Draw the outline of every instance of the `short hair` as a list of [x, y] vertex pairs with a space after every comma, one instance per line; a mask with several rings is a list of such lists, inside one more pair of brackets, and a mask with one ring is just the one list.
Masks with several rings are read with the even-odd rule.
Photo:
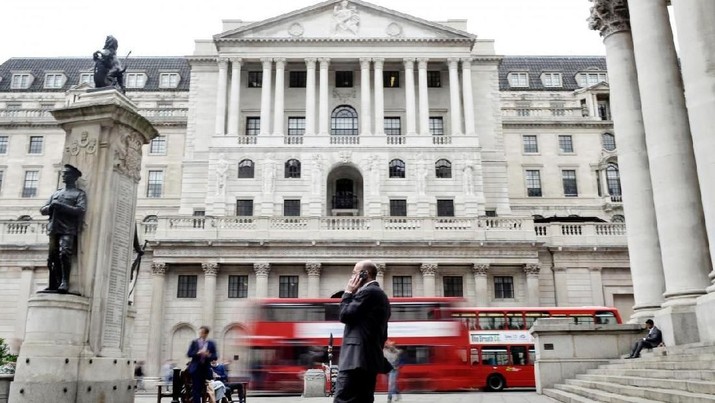
[[199, 330], [205, 330], [206, 334], [209, 334], [210, 333], [210, 329], [209, 327], [204, 325], [199, 328]]
[[644, 322], [647, 324], [653, 325], [654, 323], [655, 322], [651, 319], [649, 319]]
[[368, 276], [372, 279], [376, 279], [377, 275], [377, 265], [373, 262], [369, 260], [365, 260], [360, 262], [359, 261], [361, 270], [366, 270], [368, 274]]

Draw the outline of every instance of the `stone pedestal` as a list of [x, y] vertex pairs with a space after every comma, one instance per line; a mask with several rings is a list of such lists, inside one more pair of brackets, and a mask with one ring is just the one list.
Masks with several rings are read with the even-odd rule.
[[325, 397], [325, 391], [326, 379], [325, 372], [319, 369], [308, 369], [304, 375], [304, 389], [303, 396], [304, 398], [319, 397]]

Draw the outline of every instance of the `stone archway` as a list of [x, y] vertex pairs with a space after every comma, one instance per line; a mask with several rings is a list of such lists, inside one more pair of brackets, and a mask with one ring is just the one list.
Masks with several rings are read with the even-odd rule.
[[186, 356], [188, 350], [191, 342], [197, 335], [196, 330], [188, 324], [179, 324], [172, 333], [170, 353], [168, 358], [181, 366], [184, 361], [189, 360]]
[[364, 184], [362, 175], [358, 169], [354, 166], [349, 164], [341, 164], [333, 168], [330, 172], [327, 178], [327, 188], [326, 215], [331, 216], [360, 216], [364, 215]]

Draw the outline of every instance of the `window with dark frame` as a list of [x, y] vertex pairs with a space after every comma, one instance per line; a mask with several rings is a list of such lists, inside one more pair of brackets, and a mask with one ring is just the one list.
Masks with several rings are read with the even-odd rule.
[[393, 292], [393, 297], [412, 297], [412, 276], [392, 276]]
[[390, 216], [397, 217], [403, 217], [407, 216], [407, 201], [404, 199], [390, 199], [389, 203], [390, 209]]
[[292, 216], [296, 217], [301, 215], [301, 199], [285, 199], [283, 205], [283, 215], [289, 217], [287, 216]]
[[148, 170], [147, 189], [147, 198], [158, 198], [162, 197], [163, 183], [164, 176], [164, 172], [160, 170]]
[[613, 164], [609, 164], [606, 170], [606, 177], [608, 190], [610, 196], [621, 196], [622, 194], [619, 169], [617, 165]]
[[535, 135], [524, 135], [522, 136], [523, 144], [523, 152], [526, 153], [538, 153], [538, 145], [537, 136]]
[[541, 197], [542, 193], [540, 179], [540, 170], [526, 170], [526, 178], [527, 196], [532, 197]]
[[383, 71], [383, 87], [388, 88], [400, 88], [400, 71]]
[[443, 118], [441, 117], [429, 117], [429, 130], [431, 135], [434, 136], [439, 136], [444, 135], [444, 125]]
[[437, 178], [451, 178], [452, 176], [451, 162], [445, 159], [441, 159], [435, 162], [435, 174]]
[[290, 276], [286, 275], [284, 276], [279, 276], [279, 298], [298, 298], [299, 276]]
[[253, 161], [249, 159], [245, 159], [240, 161], [238, 165], [238, 178], [254, 178], [255, 172], [255, 165]]
[[615, 137], [613, 134], [609, 133], [606, 133], [602, 134], [602, 148], [608, 151], [614, 151], [616, 148], [616, 142]]
[[349, 88], [353, 87], [353, 71], [335, 71], [335, 86], [338, 88]]
[[497, 211], [493, 209], [488, 209], [486, 210], [485, 211], [485, 216], [488, 217], [497, 217]]
[[258, 135], [260, 132], [260, 117], [247, 117], [246, 124], [246, 135]]
[[454, 200], [450, 199], [437, 199], [437, 217], [455, 217], [454, 204]]
[[463, 297], [463, 276], [443, 276], [443, 291], [444, 297]]
[[236, 216], [253, 216], [253, 199], [238, 199], [236, 202]]
[[197, 285], [198, 275], [179, 275], [178, 277], [177, 298], [196, 298], [197, 294]]
[[205, 228], [205, 224], [206, 220], [205, 217], [206, 215], [205, 210], [194, 210], [193, 213], [193, 217], [199, 217], [193, 219], [193, 228], [201, 228], [201, 229]]
[[355, 109], [348, 105], [340, 105], [333, 110], [331, 117], [331, 135], [351, 135], [353, 136], [358, 135], [358, 115]]
[[299, 160], [295, 159], [291, 159], [285, 162], [284, 177], [287, 178], [301, 178], [301, 164]]
[[405, 178], [405, 162], [399, 159], [395, 159], [389, 162], [389, 178]]
[[25, 171], [25, 175], [22, 193], [22, 198], [29, 198], [37, 196], [37, 192], [39, 180], [39, 171], [35, 170], [31, 170], [29, 171]]
[[513, 277], [509, 276], [495, 276], [494, 281], [495, 299], [514, 299], [514, 292]]
[[8, 150], [9, 138], [8, 136], [0, 136], [0, 154], [6, 154]]
[[30, 136], [30, 140], [28, 150], [28, 154], [40, 154], [42, 153], [43, 145], [43, 136]]
[[559, 135], [558, 137], [559, 145], [559, 149], [561, 153], [572, 153], [574, 152], [573, 143], [573, 139], [571, 135]]
[[263, 71], [249, 71], [248, 74], [248, 83], [247, 81], [248, 88], [261, 88], [262, 86]]
[[441, 71], [427, 71], [427, 86], [430, 88], [436, 88], [441, 87]]
[[228, 298], [248, 298], [248, 275], [229, 275], [228, 280]]
[[384, 131], [385, 135], [401, 135], [401, 121], [400, 117], [384, 117]]
[[577, 183], [576, 172], [575, 170], [562, 170], [562, 178], [564, 194], [565, 197], [577, 197], [578, 195]]
[[304, 135], [305, 131], [305, 117], [288, 117], [288, 135], [295, 136], [300, 135]]
[[289, 71], [289, 87], [294, 88], [306, 88], [306, 81], [307, 75], [306, 71]]
[[160, 135], [151, 140], [149, 150], [149, 154], [164, 155], [166, 152], [166, 136], [162, 136]]

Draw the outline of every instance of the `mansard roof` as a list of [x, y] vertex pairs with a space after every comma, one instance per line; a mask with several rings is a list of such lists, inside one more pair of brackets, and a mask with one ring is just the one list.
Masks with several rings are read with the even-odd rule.
[[[606, 71], [606, 61], [605, 56], [505, 56], [499, 67], [499, 82], [501, 91], [573, 91], [581, 88], [575, 78], [577, 73], [587, 71]], [[539, 76], [545, 72], [553, 72], [562, 74], [563, 87], [544, 87]], [[527, 72], [529, 76], [529, 87], [510, 87], [508, 79], [509, 72]]]

